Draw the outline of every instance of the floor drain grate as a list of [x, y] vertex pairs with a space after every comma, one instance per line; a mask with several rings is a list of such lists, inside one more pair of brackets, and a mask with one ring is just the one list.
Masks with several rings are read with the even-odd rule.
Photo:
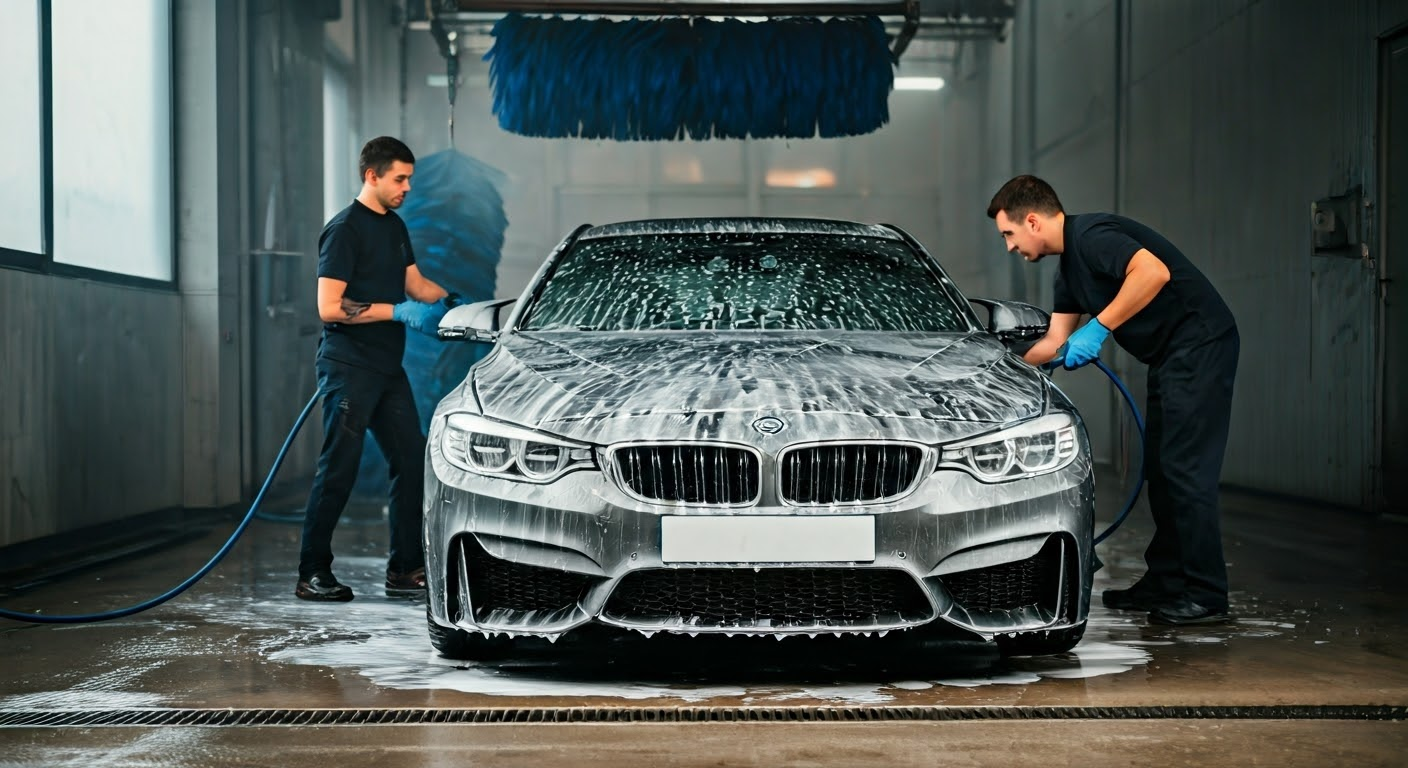
[[501, 723], [752, 722], [813, 722], [1140, 719], [1337, 720], [1408, 720], [1408, 706], [1329, 706], [1050, 707], [941, 707], [937, 706], [889, 707], [865, 706], [821, 707], [557, 707], [433, 709], [148, 709], [68, 711], [0, 711], [0, 728], [128, 726], [133, 727], [176, 726], [336, 726]]

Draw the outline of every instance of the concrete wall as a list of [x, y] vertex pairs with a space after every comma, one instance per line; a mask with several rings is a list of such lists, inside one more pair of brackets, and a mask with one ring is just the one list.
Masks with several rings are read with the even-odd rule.
[[[1154, 2], [1085, 0], [1059, 3], [1020, 2], [1011, 40], [992, 55], [1012, 66], [1012, 102], [990, 104], [992, 122], [1012, 116], [1013, 150], [1007, 173], [1034, 172], [1053, 182], [1069, 211], [1114, 210], [1141, 220], [1165, 233], [1208, 274], [1238, 316], [1243, 346], [1225, 482], [1350, 506], [1368, 505], [1374, 488], [1374, 352], [1377, 303], [1374, 268], [1357, 254], [1317, 256], [1312, 248], [1309, 212], [1312, 201], [1354, 189], [1375, 190], [1375, 85], [1378, 37], [1408, 21], [1404, 2]], [[1070, 380], [1092, 422], [1104, 421], [1105, 457], [1125, 456], [1121, 410], [1097, 392], [1102, 382]], [[1049, 266], [1026, 284], [1026, 294], [1049, 305]], [[990, 172], [989, 182], [952, 191], [980, 206], [996, 188]], [[1142, 367], [1120, 354], [1116, 368], [1142, 392]], [[1008, 76], [996, 61], [988, 73], [997, 82]]]
[[6, 330], [0, 337], [0, 387], [5, 405], [0, 411], [0, 467], [4, 467], [4, 492], [0, 494], [0, 545], [182, 503], [183, 414], [181, 357], [183, 340], [180, 297], [171, 293], [0, 269], [0, 322]]

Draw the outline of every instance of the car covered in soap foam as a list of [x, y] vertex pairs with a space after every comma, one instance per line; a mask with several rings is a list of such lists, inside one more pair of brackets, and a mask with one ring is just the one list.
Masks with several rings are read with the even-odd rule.
[[1083, 423], [1068, 398], [1012, 350], [1043, 333], [1049, 317], [1024, 303], [967, 300], [931, 254], [905, 232], [893, 226], [799, 219], [736, 218], [654, 220], [578, 228], [550, 254], [521, 297], [456, 307], [440, 325], [441, 338], [493, 346], [436, 409], [428, 438], [425, 508], [429, 632], [434, 647], [447, 657], [480, 658], [503, 653], [520, 635], [557, 637], [594, 622], [643, 632], [808, 635], [920, 630], [996, 641], [1005, 653], [1061, 653], [1081, 639], [1089, 608], [1094, 493], [1090, 450]]

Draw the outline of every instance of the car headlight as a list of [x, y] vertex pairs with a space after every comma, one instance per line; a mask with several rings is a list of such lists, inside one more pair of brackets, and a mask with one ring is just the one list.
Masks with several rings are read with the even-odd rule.
[[592, 447], [540, 434], [524, 428], [493, 421], [473, 414], [455, 413], [447, 416], [441, 436], [441, 451], [446, 460], [458, 468], [478, 474], [544, 483], [551, 482], [570, 471], [595, 467]]
[[939, 467], [965, 470], [983, 482], [998, 482], [1034, 476], [1058, 470], [1070, 464], [1078, 453], [1078, 437], [1074, 419], [1068, 414], [1053, 414], [1026, 422], [1000, 432], [944, 446]]

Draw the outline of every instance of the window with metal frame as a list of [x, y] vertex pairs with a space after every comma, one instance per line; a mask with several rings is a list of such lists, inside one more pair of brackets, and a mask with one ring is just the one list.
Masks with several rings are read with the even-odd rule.
[[49, 20], [53, 215], [51, 256], [53, 264], [170, 284], [175, 278], [174, 239], [172, 20], [171, 0], [62, 0], [52, 5]]

